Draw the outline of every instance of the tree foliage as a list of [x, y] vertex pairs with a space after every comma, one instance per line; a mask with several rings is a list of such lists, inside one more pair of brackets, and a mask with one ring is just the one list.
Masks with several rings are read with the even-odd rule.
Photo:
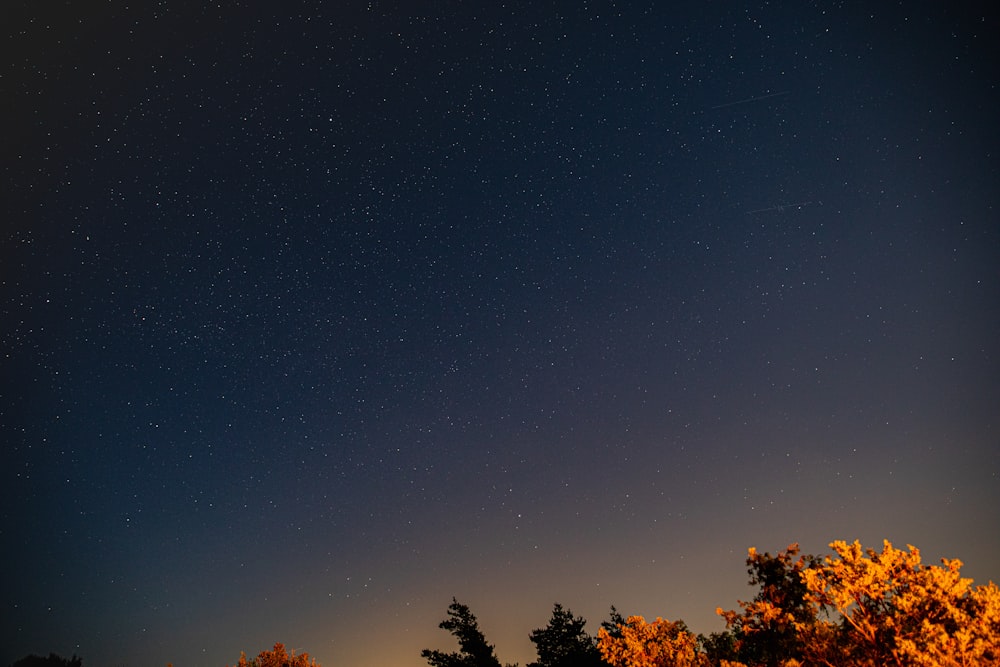
[[448, 609], [448, 618], [440, 623], [439, 627], [449, 631], [459, 642], [460, 651], [449, 653], [436, 650], [424, 649], [420, 654], [433, 667], [502, 667], [494, 652], [494, 647], [487, 642], [475, 616], [466, 605], [459, 603], [454, 597]]
[[809, 600], [815, 608], [827, 610], [839, 616], [840, 622], [818, 638], [828, 641], [807, 644], [807, 659], [850, 667], [870, 664], [929, 667], [962, 667], [974, 665], [1000, 665], [1000, 591], [994, 583], [973, 588], [972, 580], [960, 576], [961, 560], [943, 558], [941, 566], [922, 564], [918, 548], [908, 545], [908, 550], [896, 549], [886, 540], [880, 552], [838, 540], [830, 545], [837, 555], [824, 558], [822, 565], [802, 572]]
[[242, 651], [236, 667], [320, 667], [316, 661], [310, 658], [308, 653], [296, 654], [294, 650], [288, 651], [282, 643], [275, 643], [272, 650], [260, 652], [257, 657], [248, 660], [246, 656]]
[[[885, 541], [880, 551], [837, 540], [829, 545], [834, 554], [822, 557], [801, 554], [797, 543], [774, 555], [749, 548], [747, 562], [750, 584], [758, 588], [752, 601], [738, 601], [738, 610], [717, 610], [727, 623], [725, 632], [695, 637], [683, 622], [657, 618], [649, 623], [641, 616], [624, 617], [612, 606], [610, 619], [601, 624], [596, 642], [585, 633], [585, 621], [556, 603], [549, 625], [530, 633], [540, 659], [527, 667], [595, 667], [602, 663], [618, 667], [1000, 667], [1000, 589], [992, 582], [977, 587], [960, 573], [962, 561], [944, 558], [939, 565], [922, 564], [919, 550], [910, 545], [904, 551]], [[422, 654], [433, 667], [501, 667], [469, 609], [453, 599], [448, 619], [440, 624], [458, 638], [462, 652], [451, 654], [426, 650]]]
[[538, 662], [530, 663], [528, 667], [597, 667], [603, 664], [594, 639], [585, 630], [586, 621], [581, 617], [574, 617], [571, 611], [556, 603], [553, 608], [552, 616], [546, 627], [532, 631], [529, 639], [535, 644], [538, 657]]
[[47, 657], [31, 654], [12, 663], [11, 667], [81, 667], [83, 661], [74, 654], [69, 660], [54, 653], [50, 653]]
[[698, 649], [698, 639], [687, 628], [683, 621], [672, 622], [659, 618], [649, 623], [641, 616], [629, 616], [625, 623], [619, 626], [620, 636], [616, 637], [602, 627], [598, 635], [598, 645], [602, 658], [612, 667], [694, 667], [706, 664], [703, 656]]
[[613, 637], [621, 637], [621, 627], [625, 625], [626, 620], [622, 614], [617, 609], [613, 604], [611, 606], [608, 620], [602, 622], [601, 626], [607, 633]]
[[797, 544], [773, 557], [750, 550], [748, 560], [752, 583], [761, 584], [761, 591], [752, 602], [739, 602], [743, 612], [719, 610], [734, 636], [739, 664], [754, 666], [822, 665], [829, 667], [869, 667], [874, 665], [904, 667], [970, 667], [974, 665], [1000, 665], [1000, 591], [994, 583], [972, 588], [972, 580], [960, 576], [961, 561], [944, 559], [941, 566], [922, 564], [918, 549], [898, 550], [885, 540], [881, 552], [840, 541], [829, 544], [835, 556], [797, 558]]
[[728, 631], [712, 633], [707, 637], [703, 635], [698, 635], [699, 649], [704, 654], [708, 665], [732, 664], [739, 662], [739, 656], [736, 639], [733, 632]]
[[738, 601], [743, 612], [716, 610], [725, 620], [738, 649], [736, 653], [741, 662], [766, 667], [777, 667], [790, 659], [801, 659], [803, 654], [804, 630], [816, 621], [815, 610], [807, 598], [807, 589], [801, 573], [821, 562], [816, 556], [800, 556], [798, 544], [793, 544], [773, 557], [767, 552], [762, 554], [752, 547], [748, 550], [747, 566], [751, 585], [760, 586], [757, 595], [750, 602]]

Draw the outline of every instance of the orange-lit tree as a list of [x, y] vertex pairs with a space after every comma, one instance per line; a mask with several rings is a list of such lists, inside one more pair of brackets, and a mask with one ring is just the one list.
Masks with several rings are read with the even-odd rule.
[[1000, 666], [1000, 590], [993, 583], [973, 588], [971, 579], [960, 577], [961, 561], [944, 559], [941, 566], [922, 564], [918, 550], [910, 545], [904, 552], [885, 541], [881, 552], [840, 541], [829, 544], [836, 555], [823, 558], [797, 557], [797, 544], [773, 557], [750, 548], [748, 560], [752, 583], [761, 584], [761, 591], [752, 602], [740, 602], [741, 611], [720, 611], [735, 639], [737, 662], [727, 664], [755, 667], [789, 667], [808, 664], [829, 667], [945, 667]]
[[833, 631], [824, 635], [833, 641], [807, 643], [806, 659], [821, 663], [849, 667], [875, 664], [921, 667], [965, 667], [1000, 664], [1000, 591], [994, 583], [973, 588], [972, 580], [960, 576], [961, 561], [944, 559], [941, 566], [922, 564], [919, 550], [910, 545], [904, 552], [885, 540], [881, 552], [838, 540], [830, 545], [837, 555], [825, 558], [820, 566], [805, 570], [802, 575], [808, 591], [808, 598], [817, 607], [836, 613], [840, 620]]
[[739, 601], [742, 612], [717, 609], [717, 613], [724, 618], [735, 642], [736, 655], [743, 664], [765, 667], [780, 667], [790, 660], [802, 659], [807, 639], [815, 639], [818, 620], [816, 607], [807, 597], [808, 591], [801, 573], [821, 562], [818, 557], [800, 555], [799, 544], [793, 544], [773, 557], [769, 552], [761, 553], [752, 547], [748, 550], [747, 566], [751, 584], [760, 588], [752, 601]]
[[619, 627], [618, 637], [603, 626], [598, 632], [598, 647], [604, 661], [613, 667], [699, 667], [707, 664], [703, 653], [699, 651], [697, 638], [687, 628], [683, 621], [673, 622], [660, 618], [648, 623], [643, 616], [630, 616]]
[[242, 651], [236, 667], [320, 667], [320, 665], [305, 652], [297, 655], [294, 650], [288, 652], [282, 643], [275, 643], [272, 650], [260, 652], [258, 656], [248, 660], [246, 656]]

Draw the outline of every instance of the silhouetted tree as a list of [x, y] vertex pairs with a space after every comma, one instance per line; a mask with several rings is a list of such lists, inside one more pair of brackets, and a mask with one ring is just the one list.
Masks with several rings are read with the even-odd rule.
[[487, 642], [483, 633], [479, 628], [477, 619], [467, 606], [459, 603], [454, 597], [448, 609], [448, 618], [440, 623], [439, 627], [448, 631], [459, 641], [460, 652], [447, 653], [437, 650], [423, 649], [420, 654], [433, 667], [502, 667], [494, 652], [494, 647]]
[[[791, 659], [799, 660], [803, 658], [804, 641], [803, 632], [818, 623], [817, 611], [807, 598], [808, 591], [802, 573], [819, 564], [822, 559], [811, 555], [799, 556], [799, 544], [793, 544], [773, 557], [767, 552], [760, 554], [754, 547], [748, 550], [747, 564], [750, 584], [761, 587], [751, 602], [739, 602], [742, 612], [717, 610], [726, 620], [728, 629], [732, 632], [740, 661], [749, 665], [761, 665], [765, 667], [778, 667]], [[768, 610], [781, 610], [773, 614]]]
[[601, 628], [610, 636], [614, 638], [620, 638], [622, 635], [621, 627], [626, 624], [626, 620], [618, 611], [613, 604], [610, 609], [609, 619], [601, 623]]
[[737, 663], [739, 659], [736, 638], [733, 632], [729, 631], [712, 633], [708, 636], [698, 635], [699, 650], [705, 655], [709, 665], [717, 666], [726, 661]]
[[32, 654], [20, 659], [12, 664], [11, 667], [81, 667], [83, 661], [74, 654], [70, 659], [63, 658], [55, 653], [50, 653], [48, 657], [44, 657]]
[[539, 661], [530, 663], [528, 667], [597, 667], [605, 664], [601, 659], [595, 640], [585, 630], [586, 621], [581, 617], [574, 618], [570, 610], [564, 610], [560, 604], [556, 603], [553, 608], [552, 616], [546, 628], [534, 630], [530, 635], [530, 639], [536, 646]]

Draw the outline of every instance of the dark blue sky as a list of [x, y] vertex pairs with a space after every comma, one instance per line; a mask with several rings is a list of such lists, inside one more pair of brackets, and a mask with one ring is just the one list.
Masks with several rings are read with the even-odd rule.
[[916, 544], [930, 561], [957, 556], [977, 582], [998, 578], [1000, 549], [1000, 260], [997, 71], [987, 57], [997, 18], [927, 1], [874, 8], [840, 3], [506, 3], [242, 3], [224, 8], [171, 2], [82, 6], [17, 2], [3, 8], [0, 284], [3, 583], [2, 665], [31, 652], [79, 653], [87, 666], [161, 664], [220, 667], [281, 640], [332, 667], [419, 666], [421, 648], [450, 648], [452, 639], [436, 627], [453, 595], [470, 606], [504, 662], [533, 660], [528, 632], [544, 625], [556, 600], [597, 625], [613, 603], [623, 612], [685, 619], [696, 632], [722, 629], [713, 611], [749, 596], [743, 562], [749, 545], [774, 552], [795, 540], [814, 553], [835, 539]]

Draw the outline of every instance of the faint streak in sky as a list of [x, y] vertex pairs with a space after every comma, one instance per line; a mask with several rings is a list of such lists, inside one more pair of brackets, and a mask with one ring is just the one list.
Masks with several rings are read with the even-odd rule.
[[710, 107], [710, 110], [719, 109], [738, 105], [763, 100], [786, 95], [790, 93], [790, 91], [782, 91], [779, 92], [768, 94], [726, 103]]
[[764, 208], [757, 209], [745, 212], [748, 215], [772, 212], [783, 212], [789, 209], [800, 209], [813, 204], [814, 203], [810, 201], [796, 203], [776, 205]]

